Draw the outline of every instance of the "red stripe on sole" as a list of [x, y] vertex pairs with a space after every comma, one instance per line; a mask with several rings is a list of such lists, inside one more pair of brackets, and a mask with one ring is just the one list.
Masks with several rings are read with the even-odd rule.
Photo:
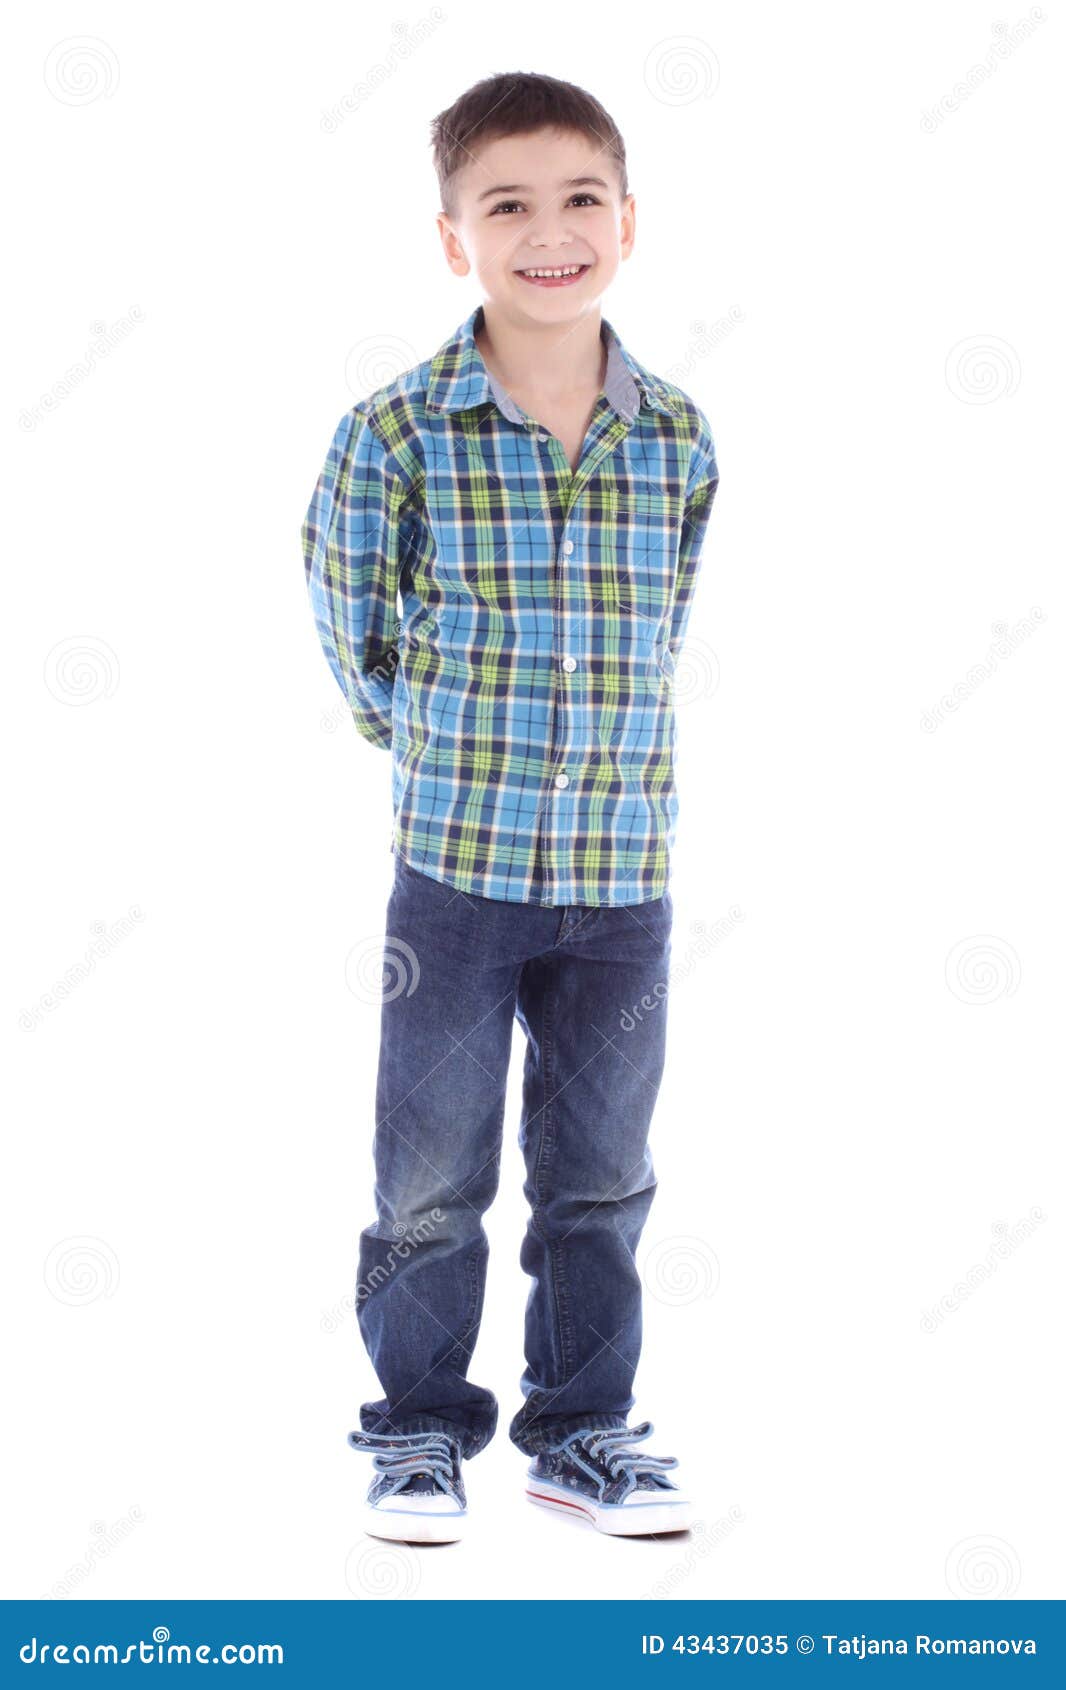
[[570, 1508], [585, 1514], [588, 1519], [596, 1519], [592, 1512], [581, 1504], [572, 1502], [560, 1497], [537, 1492], [527, 1489], [527, 1495], [531, 1498], [547, 1502], [550, 1504], [564, 1508]]

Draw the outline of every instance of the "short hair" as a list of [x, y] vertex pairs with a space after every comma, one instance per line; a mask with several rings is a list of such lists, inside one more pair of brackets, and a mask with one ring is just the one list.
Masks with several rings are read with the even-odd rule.
[[442, 212], [454, 217], [456, 206], [454, 180], [478, 144], [512, 135], [525, 134], [544, 127], [581, 132], [607, 152], [617, 168], [622, 199], [628, 194], [625, 146], [620, 132], [602, 105], [590, 93], [571, 83], [537, 73], [495, 74], [476, 83], [431, 122], [434, 167], [438, 176]]

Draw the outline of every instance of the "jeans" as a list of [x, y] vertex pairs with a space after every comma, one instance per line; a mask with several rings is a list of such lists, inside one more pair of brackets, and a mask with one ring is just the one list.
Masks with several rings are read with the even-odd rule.
[[574, 1430], [627, 1424], [642, 1334], [641, 1284], [634, 1255], [657, 1186], [647, 1137], [664, 1065], [672, 898], [622, 906], [544, 906], [479, 898], [421, 873], [395, 853], [395, 880], [388, 904], [374, 1144], [376, 1221], [361, 1233], [356, 1299], [360, 1331], [385, 1396], [360, 1408], [364, 1432], [446, 1431], [467, 1458], [482, 1450], [497, 1429], [498, 1403], [492, 1391], [467, 1379], [483, 1310], [488, 1248], [482, 1218], [496, 1195], [514, 1017], [526, 1035], [520, 1136], [529, 1214], [519, 1259], [531, 1282], [525, 1311], [523, 1404], [509, 1426], [510, 1440], [530, 1456]]

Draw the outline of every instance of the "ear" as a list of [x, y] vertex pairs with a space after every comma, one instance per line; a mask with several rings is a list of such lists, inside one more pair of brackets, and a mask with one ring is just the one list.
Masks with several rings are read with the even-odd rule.
[[470, 271], [471, 267], [463, 248], [460, 238], [447, 214], [439, 211], [436, 221], [446, 260], [453, 273], [458, 276], [466, 276]]
[[635, 206], [635, 196], [629, 192], [622, 201], [620, 227], [620, 246], [623, 259], [628, 258], [635, 242], [636, 211]]

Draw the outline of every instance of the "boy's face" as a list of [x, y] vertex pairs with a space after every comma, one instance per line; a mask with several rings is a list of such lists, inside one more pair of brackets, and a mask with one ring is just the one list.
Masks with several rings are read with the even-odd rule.
[[[474, 269], [487, 299], [512, 318], [521, 316], [541, 322], [567, 322], [594, 307], [631, 251], [635, 234], [635, 196], [621, 197], [617, 168], [609, 153], [581, 133], [543, 129], [528, 134], [492, 140], [476, 150], [455, 179], [456, 216], [439, 213], [437, 220], [448, 264], [457, 276]], [[584, 266], [576, 278], [550, 284], [528, 280], [520, 271]]]

